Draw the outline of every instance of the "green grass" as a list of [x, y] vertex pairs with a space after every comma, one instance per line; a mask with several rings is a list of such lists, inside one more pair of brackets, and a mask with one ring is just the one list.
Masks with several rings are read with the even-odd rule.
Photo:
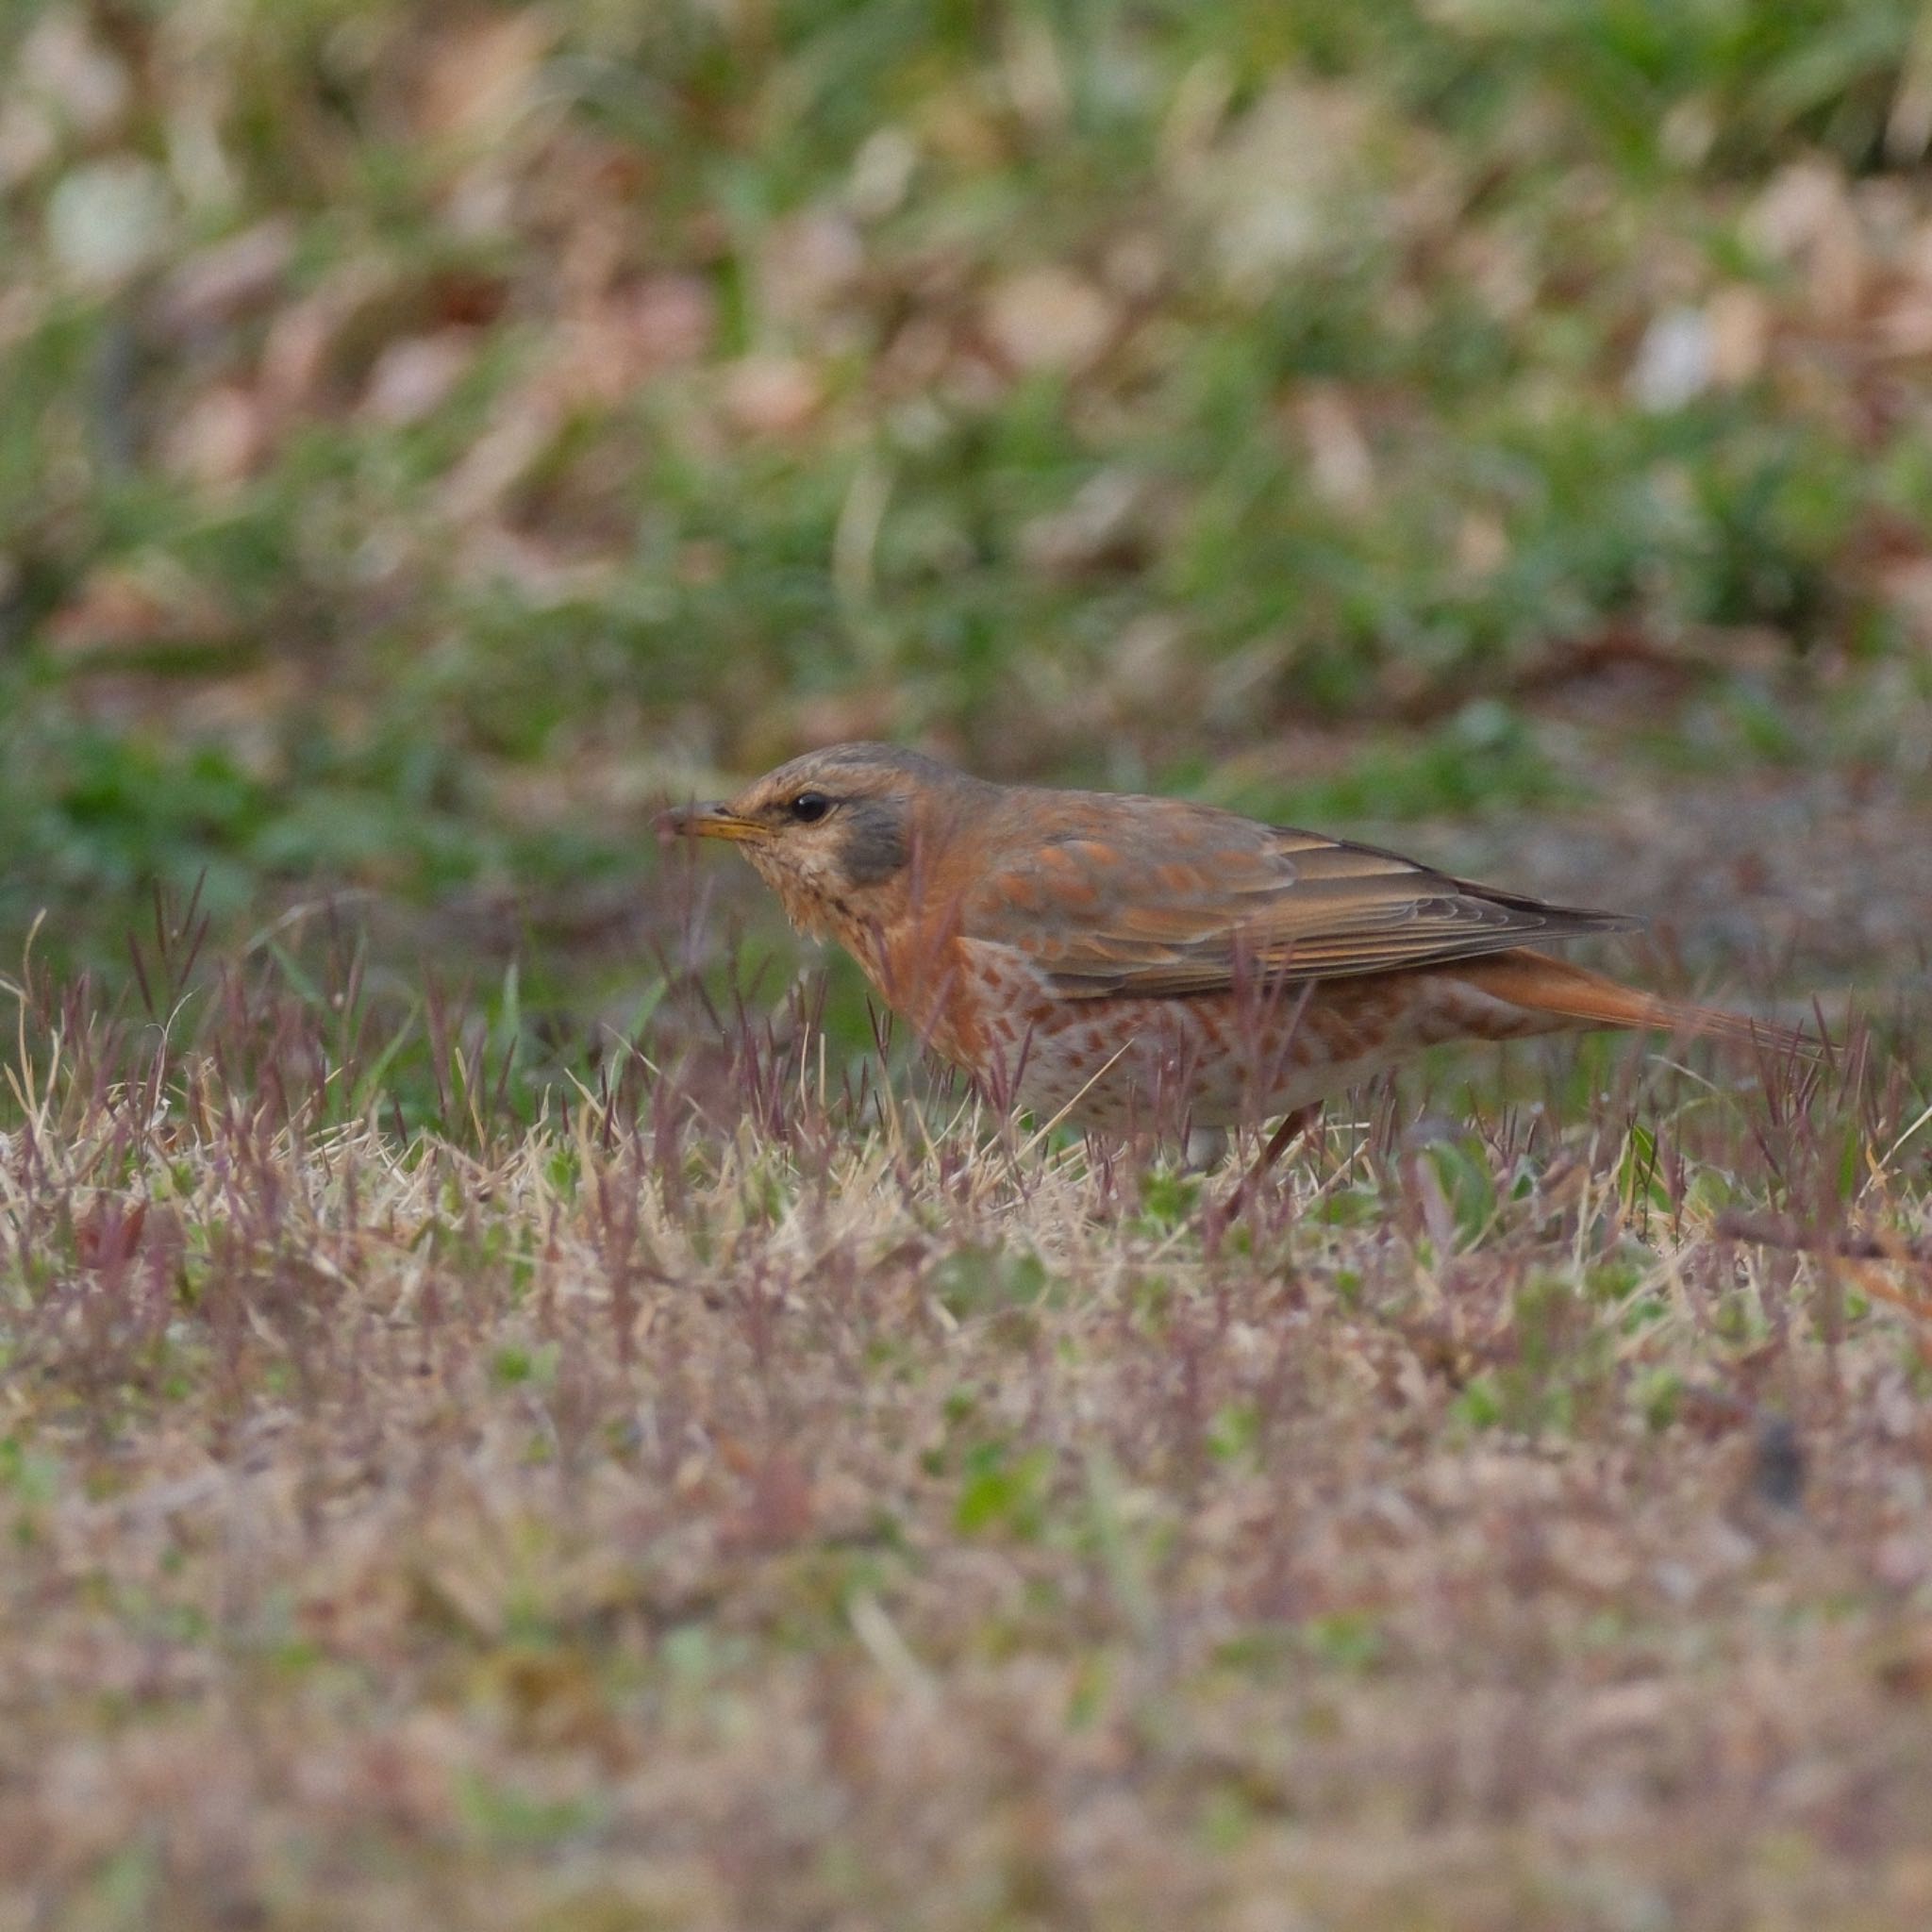
[[[99, 964], [157, 876], [239, 922], [335, 883], [432, 908], [507, 890], [580, 898], [648, 883], [651, 794], [841, 734], [927, 735], [995, 773], [1132, 782], [1191, 768], [1208, 790], [1291, 734], [1400, 723], [1350, 781], [1306, 794], [1349, 822], [1541, 804], [1556, 794], [1521, 758], [1467, 759], [1434, 723], [1469, 704], [1535, 708], [1608, 649], [1688, 664], [1691, 693], [1771, 662], [1776, 711], [1857, 710], [1874, 664], [1896, 667], [1874, 727], [1900, 741], [1924, 718], [1923, 625], [1901, 565], [1923, 550], [1932, 481], [1889, 361], [1858, 351], [1915, 285], [1899, 240], [1923, 60], [1905, 5], [1495, 8], [1112, 7], [840, 6], [483, 8], [465, 30], [391, 5], [222, 5], [193, 10], [16, 7], [1, 100], [18, 154], [0, 188], [0, 796], [12, 838], [0, 934], [57, 908], [42, 943]], [[1689, 329], [1692, 373], [1641, 374]]]

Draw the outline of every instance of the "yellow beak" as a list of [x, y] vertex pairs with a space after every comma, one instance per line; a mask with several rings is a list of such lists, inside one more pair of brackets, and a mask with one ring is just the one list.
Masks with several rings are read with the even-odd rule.
[[721, 803], [698, 805], [664, 812], [658, 822], [660, 828], [671, 835], [741, 842], [764, 836], [768, 828], [758, 821], [739, 815]]

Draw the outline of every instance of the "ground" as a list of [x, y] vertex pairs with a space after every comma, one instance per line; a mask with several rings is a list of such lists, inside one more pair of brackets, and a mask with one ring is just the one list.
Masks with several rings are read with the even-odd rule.
[[705, 1066], [560, 1104], [535, 1128], [499, 1113], [488, 1070], [457, 1080], [441, 1131], [393, 1138], [325, 1093], [370, 1079], [341, 1012], [232, 987], [192, 1047], [108, 1042], [36, 1008], [0, 1167], [16, 1249], [0, 1495], [11, 1541], [0, 1615], [8, 1711], [0, 1740], [0, 1915], [25, 1925], [544, 1925], [1915, 1926], [1932, 1905], [1922, 1797], [1932, 1770], [1932, 1530], [1926, 1516], [1932, 1258], [1922, 1060], [1814, 1074], [1726, 1067], [1693, 1079], [1633, 1050], [1557, 1053], [1423, 1107], [1410, 1092], [1372, 1096], [1230, 1220], [1230, 1184], [1003, 1132], [914, 1075], [887, 1111], [824, 1090], [810, 1034], [777, 1052], [756, 1021]]
[[[401, 0], [20, 1], [0, 18], [0, 1927], [1210, 1927], [1281, 1932], [1914, 1932], [1932, 1916], [1932, 1101], [1925, 909], [1932, 902], [1932, 207], [1927, 39], [1910, 4], [1296, 5], [404, 5]], [[1153, 787], [1383, 841], [1497, 884], [1649, 914], [1649, 935], [1591, 962], [1823, 1026], [1834, 1049], [1816, 1068], [1605, 1039], [1437, 1058], [1348, 1103], [1238, 1211], [1233, 1178], [984, 1117], [868, 1011], [854, 973], [797, 949], [730, 855], [660, 851], [653, 813], [818, 741], [867, 734], [920, 742], [993, 776]]]

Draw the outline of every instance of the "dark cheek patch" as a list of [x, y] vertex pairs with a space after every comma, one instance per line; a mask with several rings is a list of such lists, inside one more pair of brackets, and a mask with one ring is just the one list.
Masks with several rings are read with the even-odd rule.
[[848, 827], [841, 847], [841, 871], [852, 885], [865, 886], [879, 884], [908, 864], [908, 854], [904, 808], [885, 801], [856, 801], [847, 807]]

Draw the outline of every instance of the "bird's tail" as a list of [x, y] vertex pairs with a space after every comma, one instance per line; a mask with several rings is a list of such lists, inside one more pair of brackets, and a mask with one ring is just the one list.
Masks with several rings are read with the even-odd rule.
[[1822, 1058], [1824, 1046], [1817, 1036], [1773, 1022], [1638, 991], [1560, 959], [1526, 950], [1516, 950], [1456, 966], [1455, 974], [1484, 991], [1519, 1007], [1587, 1026], [1655, 1031], [1710, 1038], [1772, 1054], [1812, 1060]]

